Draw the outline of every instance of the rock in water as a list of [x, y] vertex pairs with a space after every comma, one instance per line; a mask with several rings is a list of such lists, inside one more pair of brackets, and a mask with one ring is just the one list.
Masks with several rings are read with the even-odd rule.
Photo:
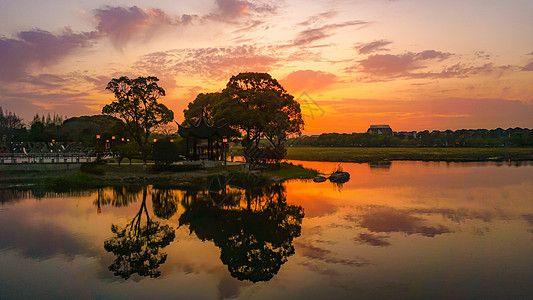
[[327, 178], [323, 176], [318, 176], [314, 178], [313, 181], [316, 182], [323, 182], [327, 180]]
[[329, 178], [330, 181], [336, 183], [344, 183], [350, 180], [350, 174], [347, 172], [334, 172], [336, 173], [332, 173]]

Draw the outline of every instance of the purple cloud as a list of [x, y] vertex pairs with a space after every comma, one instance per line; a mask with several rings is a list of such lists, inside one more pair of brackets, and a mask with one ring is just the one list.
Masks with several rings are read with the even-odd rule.
[[121, 49], [130, 41], [135, 38], [146, 40], [152, 38], [155, 34], [166, 26], [181, 25], [187, 25], [192, 23], [199, 16], [185, 14], [171, 19], [165, 11], [156, 8], [150, 9], [143, 9], [136, 6], [128, 7], [114, 7], [106, 6], [95, 10], [95, 17], [98, 23], [97, 28], [99, 33], [108, 37], [117, 49]]
[[59, 35], [55, 35], [47, 31], [37, 29], [19, 32], [15, 38], [0, 38], [0, 77], [1, 80], [12, 81], [16, 81], [26, 77], [27, 69], [33, 66], [46, 66], [56, 63], [62, 58], [80, 49], [91, 47], [93, 43], [98, 37], [96, 32], [73, 33], [68, 27]]
[[216, 11], [207, 15], [203, 17], [203, 19], [231, 23], [236, 23], [241, 18], [248, 16], [254, 16], [268, 15], [272, 14], [277, 10], [277, 6], [264, 3], [260, 3], [256, 2], [252, 3], [248, 1], [244, 0], [215, 0], [215, 2], [217, 9]]
[[305, 26], [309, 26], [318, 23], [324, 19], [329, 19], [337, 15], [338, 13], [338, 11], [328, 11], [326, 12], [320, 13], [316, 15], [311, 16], [304, 21], [297, 24], [298, 25]]
[[368, 54], [373, 53], [379, 51], [387, 51], [390, 49], [383, 48], [393, 42], [386, 40], [378, 40], [376, 41], [375, 41], [357, 46], [356, 49], [357, 49], [359, 54]]
[[338, 23], [325, 25], [321, 27], [307, 29], [299, 32], [294, 40], [292, 45], [299, 46], [308, 45], [316, 41], [324, 39], [332, 35], [334, 30], [346, 27], [353, 26], [359, 26], [366, 25], [369, 23], [364, 21], [357, 20], [355, 21], [350, 21], [342, 23]]
[[[423, 73], [413, 74], [413, 71], [420, 69], [425, 68], [425, 61], [432, 60], [443, 61], [451, 57], [454, 54], [431, 50], [426, 50], [418, 53], [408, 52], [399, 55], [385, 54], [379, 54], [371, 55], [366, 59], [358, 61], [356, 65], [344, 69], [349, 72], [361, 72], [370, 75], [370, 81], [388, 80], [401, 77], [423, 77]], [[427, 73], [426, 75], [430, 74], [435, 77], [440, 76], [434, 73]], [[451, 70], [445, 71], [449, 73]]]
[[232, 18], [239, 17], [246, 14], [252, 7], [251, 3], [247, 1], [235, 0], [216, 0], [215, 2], [219, 10], [219, 14], [223, 16]]
[[360, 217], [359, 225], [364, 228], [366, 228], [373, 232], [381, 233], [402, 232], [408, 235], [415, 234], [419, 234], [428, 237], [432, 237], [446, 233], [450, 233], [450, 230], [442, 225], [432, 226], [425, 225], [425, 220], [408, 211], [401, 210], [385, 206], [368, 206]]
[[529, 63], [522, 68], [523, 71], [533, 71], [533, 61]]

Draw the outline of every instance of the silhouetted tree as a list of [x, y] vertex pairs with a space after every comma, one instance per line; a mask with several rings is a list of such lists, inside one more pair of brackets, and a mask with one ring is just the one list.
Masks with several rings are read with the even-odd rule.
[[23, 122], [21, 118], [14, 113], [10, 112], [4, 112], [1, 106], [0, 108], [0, 144], [4, 142], [8, 143], [14, 141], [23, 141], [26, 135], [26, 130]]
[[201, 94], [192, 102], [184, 112], [186, 120], [193, 121], [200, 116], [202, 109], [206, 111], [209, 118], [218, 126], [226, 125], [237, 131], [242, 133], [242, 144], [245, 149], [245, 158], [249, 161], [254, 158], [246, 154], [258, 148], [261, 137], [265, 139], [270, 143], [271, 152], [264, 155], [271, 156], [278, 156], [273, 158], [278, 161], [285, 156], [284, 144], [289, 134], [300, 134], [304, 124], [299, 103], [274, 79], [268, 73], [240, 73], [230, 79], [222, 93]]
[[106, 89], [114, 93], [116, 100], [111, 103], [103, 107], [102, 112], [104, 114], [115, 116], [125, 121], [126, 127], [134, 140], [138, 145], [143, 157], [144, 164], [146, 165], [147, 156], [150, 150], [149, 143], [149, 136], [153, 129], [160, 125], [171, 122], [174, 118], [174, 113], [164, 105], [157, 102], [158, 98], [165, 95], [164, 89], [158, 86], [157, 81], [160, 80], [156, 77], [139, 77], [135, 79], [129, 79], [126, 75], [117, 79], [112, 79], [108, 84]]

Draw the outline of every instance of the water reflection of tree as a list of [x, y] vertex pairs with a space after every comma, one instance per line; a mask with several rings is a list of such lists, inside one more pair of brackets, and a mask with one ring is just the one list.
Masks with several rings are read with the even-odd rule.
[[176, 214], [178, 208], [178, 204], [177, 197], [173, 190], [167, 189], [157, 189], [152, 192], [152, 197], [153, 211], [155, 215], [159, 218], [164, 219], [168, 219], [172, 217], [172, 216]]
[[[227, 265], [232, 276], [240, 280], [249, 280], [253, 282], [270, 280], [279, 270], [281, 266], [294, 252], [293, 239], [299, 236], [301, 231], [301, 223], [304, 216], [302, 206], [288, 205], [286, 201], [284, 188], [281, 184], [272, 186], [247, 190], [241, 195], [246, 204], [235, 207], [229, 207], [225, 201], [225, 206], [216, 205], [204, 194], [197, 195], [195, 201], [190, 203], [186, 212], [182, 214], [179, 220], [181, 225], [189, 225], [190, 230], [203, 240], [212, 240], [221, 250], [221, 261]], [[230, 196], [235, 198], [235, 192]]]
[[173, 228], [167, 225], [162, 225], [158, 222], [150, 219], [146, 204], [147, 191], [147, 187], [142, 187], [142, 202], [138, 212], [131, 222], [122, 227], [115, 225], [111, 225], [111, 230], [115, 236], [109, 239], [104, 242], [104, 247], [108, 252], [112, 252], [116, 258], [113, 264], [109, 266], [109, 270], [113, 271], [115, 275], [120, 276], [126, 279], [135, 273], [141, 276], [158, 277], [161, 273], [157, 268], [166, 261], [167, 254], [160, 250], [170, 244], [175, 239], [175, 233]]
[[100, 212], [102, 206], [110, 205], [114, 207], [126, 207], [130, 204], [137, 201], [139, 195], [144, 188], [141, 186], [130, 185], [132, 186], [116, 186], [111, 188], [112, 193], [111, 197], [106, 191], [108, 189], [100, 188], [97, 191], [97, 198], [94, 202], [98, 209], [98, 212]]

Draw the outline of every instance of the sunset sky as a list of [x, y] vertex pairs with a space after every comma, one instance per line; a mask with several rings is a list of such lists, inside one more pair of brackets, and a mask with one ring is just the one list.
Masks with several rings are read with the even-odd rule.
[[306, 124], [304, 134], [327, 132], [363, 132], [372, 124], [389, 124], [394, 131], [460, 129], [464, 128], [533, 127], [533, 0], [448, 0], [275, 1], [210, 0], [184, 1], [169, 0], [135, 1], [0, 0], [0, 106], [19, 115], [28, 123], [35, 114], [52, 113], [71, 116], [99, 114], [103, 106], [113, 100], [112, 94], [104, 90], [108, 80], [122, 76], [157, 76], [168, 95], [160, 100], [175, 112], [176, 122], [183, 119], [183, 110], [198, 93], [220, 91], [232, 75], [242, 72], [268, 72], [300, 101]]

